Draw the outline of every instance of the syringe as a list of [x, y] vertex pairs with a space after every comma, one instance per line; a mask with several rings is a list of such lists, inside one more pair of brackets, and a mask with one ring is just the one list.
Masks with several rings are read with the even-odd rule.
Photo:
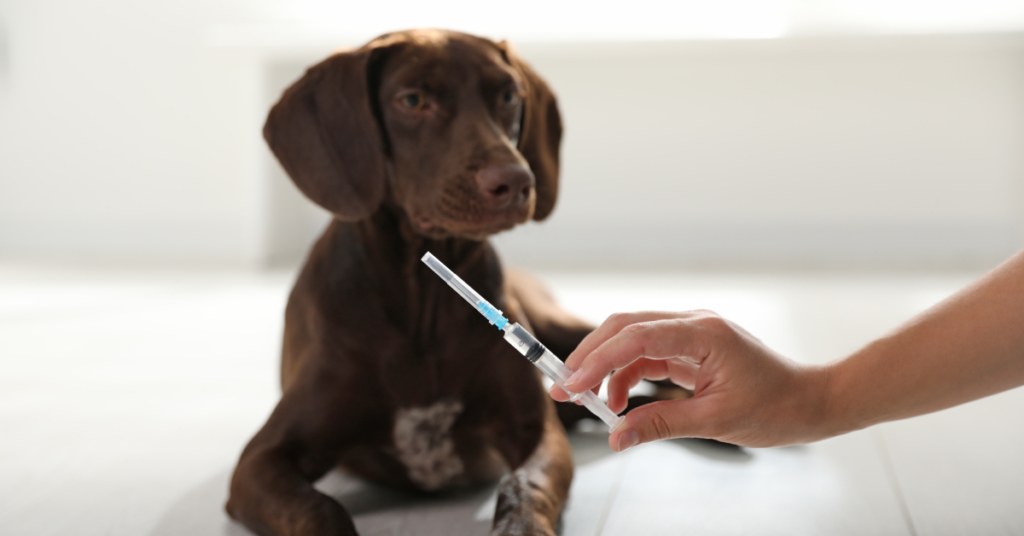
[[609, 430], [613, 431], [625, 420], [611, 411], [605, 403], [590, 390], [580, 393], [573, 393], [565, 388], [565, 382], [572, 373], [557, 356], [552, 353], [524, 328], [518, 323], [511, 324], [502, 314], [441, 262], [429, 252], [423, 256], [422, 261], [444, 280], [461, 296], [472, 305], [495, 326], [504, 333], [504, 338], [557, 385], [571, 395], [569, 400], [578, 401], [609, 426]]

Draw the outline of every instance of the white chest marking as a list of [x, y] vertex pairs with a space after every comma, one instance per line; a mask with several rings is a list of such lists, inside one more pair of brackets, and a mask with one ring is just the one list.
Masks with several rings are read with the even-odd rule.
[[454, 451], [454, 443], [450, 435], [451, 427], [464, 408], [460, 402], [442, 401], [428, 407], [400, 409], [396, 414], [393, 435], [397, 457], [407, 467], [409, 478], [427, 490], [438, 489], [453, 478], [463, 472], [463, 464]]

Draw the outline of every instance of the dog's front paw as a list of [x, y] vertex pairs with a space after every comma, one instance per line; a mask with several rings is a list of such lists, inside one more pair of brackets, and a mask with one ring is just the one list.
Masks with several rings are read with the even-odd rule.
[[531, 483], [527, 473], [523, 471], [516, 471], [500, 484], [498, 490], [494, 526], [490, 536], [556, 536], [556, 531], [554, 525], [558, 520], [560, 508], [559, 503], [542, 487]]
[[495, 523], [495, 525], [491, 532], [491, 536], [556, 536], [556, 532], [548, 520], [540, 516], [525, 514], [514, 514], [505, 517]]

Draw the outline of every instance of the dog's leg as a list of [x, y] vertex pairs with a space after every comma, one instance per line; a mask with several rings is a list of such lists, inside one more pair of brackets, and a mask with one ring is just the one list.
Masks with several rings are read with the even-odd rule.
[[230, 497], [225, 507], [229, 515], [262, 536], [305, 535], [357, 535], [350, 514], [336, 501], [314, 489], [313, 483], [335, 465], [338, 453], [348, 439], [345, 429], [351, 430], [357, 423], [347, 422], [346, 416], [336, 414], [336, 408], [352, 408], [338, 395], [350, 390], [342, 388], [327, 390], [315, 385], [294, 385], [284, 395], [265, 425], [244, 449], [231, 481]]
[[503, 452], [510, 466], [515, 468], [509, 476], [500, 483], [497, 494], [497, 503], [492, 536], [553, 536], [561, 512], [564, 507], [573, 475], [573, 463], [571, 449], [552, 402], [547, 399], [544, 429], [540, 442], [525, 461], [515, 459], [517, 450], [510, 447]]

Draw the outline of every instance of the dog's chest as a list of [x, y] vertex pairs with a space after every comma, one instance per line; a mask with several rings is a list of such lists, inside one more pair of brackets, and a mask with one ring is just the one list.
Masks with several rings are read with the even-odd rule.
[[426, 490], [436, 490], [460, 476], [464, 470], [463, 462], [456, 454], [454, 441], [452, 437], [452, 427], [464, 408], [460, 401], [439, 401], [429, 406], [398, 409], [394, 419], [393, 440], [396, 458], [407, 468], [409, 479]]
[[516, 441], [506, 436], [524, 421], [521, 413], [533, 413], [534, 405], [528, 402], [519, 404], [508, 398], [513, 393], [528, 393], [539, 386], [533, 367], [506, 344], [497, 333], [484, 332], [485, 337], [448, 337], [431, 348], [416, 348], [401, 360], [405, 363], [399, 373], [390, 375], [394, 382], [390, 389], [395, 409], [392, 418], [390, 455], [404, 466], [408, 479], [419, 488], [430, 491], [480, 481], [481, 466], [487, 466], [486, 472], [493, 472], [489, 465], [480, 461], [495, 449], [495, 442]]

